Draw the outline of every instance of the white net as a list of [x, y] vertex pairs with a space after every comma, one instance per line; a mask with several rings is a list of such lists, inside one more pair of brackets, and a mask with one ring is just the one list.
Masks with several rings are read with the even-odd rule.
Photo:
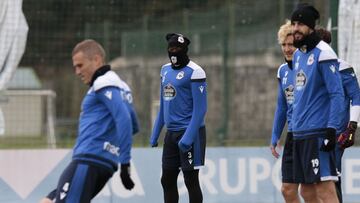
[[0, 90], [4, 90], [7, 84], [10, 80], [16, 69], [25, 50], [26, 38], [27, 40], [28, 26], [25, 17], [22, 11], [22, 0], [0, 0], [0, 22], [1, 26], [0, 33]]
[[21, 144], [21, 142], [27, 142], [31, 140], [39, 143], [34, 143], [41, 147], [46, 146], [49, 148], [56, 148], [55, 127], [55, 108], [54, 103], [56, 95], [54, 91], [50, 90], [7, 90], [2, 92], [2, 96], [3, 100], [0, 104], [0, 137], [4, 143], [6, 137], [7, 139], [12, 140]]
[[341, 0], [339, 3], [339, 13], [338, 24], [339, 28], [338, 33], [338, 49], [339, 57], [345, 60], [351, 64], [359, 76], [360, 72], [360, 1], [356, 0]]
[[[27, 40], [28, 26], [25, 17], [22, 11], [22, 0], [1, 0], [0, 3], [0, 64], [0, 91], [6, 89], [7, 85], [15, 72], [16, 69], [25, 50], [26, 38]], [[0, 136], [5, 134], [5, 122], [3, 110], [0, 105]], [[1, 92], [0, 97], [3, 97]]]

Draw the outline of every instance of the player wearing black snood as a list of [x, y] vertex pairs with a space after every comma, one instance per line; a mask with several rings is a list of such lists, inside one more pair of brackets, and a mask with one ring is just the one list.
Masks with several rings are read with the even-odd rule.
[[198, 176], [200, 167], [204, 165], [206, 141], [205, 122], [205, 116], [207, 109], [206, 74], [204, 70], [198, 65], [189, 59], [187, 53], [190, 40], [180, 34], [171, 33], [166, 35], [166, 39], [168, 43], [168, 55], [171, 62], [164, 65], [161, 70], [160, 91], [160, 104], [159, 111], [150, 140], [150, 145], [153, 147], [157, 146], [159, 135], [164, 125], [166, 126], [167, 132], [165, 137], [162, 158], [162, 174], [161, 181], [164, 193], [164, 203], [177, 203], [179, 199], [177, 184], [177, 179], [181, 168], [184, 176], [184, 181], [189, 194], [189, 203], [202, 203], [203, 199]]
[[171, 33], [166, 35], [166, 39], [168, 42], [168, 55], [171, 62], [172, 67], [176, 69], [180, 69], [188, 64], [190, 60], [187, 54], [188, 50], [188, 46], [190, 42], [187, 38], [183, 37], [176, 37], [179, 35], [174, 33]]

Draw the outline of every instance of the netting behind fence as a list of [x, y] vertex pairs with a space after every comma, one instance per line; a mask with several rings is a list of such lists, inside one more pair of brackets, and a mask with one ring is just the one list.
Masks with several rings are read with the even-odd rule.
[[[190, 58], [203, 67], [207, 74], [208, 88], [208, 111], [206, 119], [209, 145], [267, 145], [270, 137], [276, 94], [276, 69], [283, 61], [277, 41], [277, 30], [299, 1], [270, 1], [266, 0], [222, 1], [211, 0], [181, 1], [149, 1], [139, 0], [125, 1], [83, 0], [73, 1], [25, 0], [22, 6], [29, 28], [25, 53], [20, 65], [30, 67], [39, 78], [40, 87], [34, 88], [38, 91], [46, 89], [54, 91], [57, 95], [54, 104], [55, 113], [54, 128], [57, 147], [71, 147], [77, 135], [77, 123], [80, 111], [80, 103], [88, 88], [79, 81], [74, 74], [71, 58], [71, 50], [76, 43], [87, 38], [92, 38], [98, 41], [104, 46], [109, 62], [117, 73], [129, 84], [133, 91], [134, 104], [139, 117], [141, 131], [135, 138], [135, 146], [146, 146], [151, 132], [153, 116], [159, 96], [159, 74], [161, 65], [168, 62], [164, 35], [169, 32], [179, 32], [188, 36], [192, 41], [189, 49]], [[14, 110], [5, 110], [12, 112], [16, 110], [23, 113], [18, 115], [15, 128], [30, 133], [30, 129], [38, 129], [36, 136], [44, 146], [51, 146], [46, 128], [48, 114], [42, 111], [48, 105], [40, 99], [36, 100], [24, 96], [21, 100], [24, 104], [17, 104]], [[322, 14], [321, 23], [326, 25], [329, 14], [329, 0], [307, 1], [315, 4]], [[16, 143], [28, 143], [25, 135], [18, 136]], [[41, 125], [30, 124], [37, 119], [42, 120]], [[28, 120], [27, 125], [22, 124], [22, 119]], [[37, 112], [39, 116], [32, 116], [32, 112]], [[14, 137], [5, 133], [3, 137]]]

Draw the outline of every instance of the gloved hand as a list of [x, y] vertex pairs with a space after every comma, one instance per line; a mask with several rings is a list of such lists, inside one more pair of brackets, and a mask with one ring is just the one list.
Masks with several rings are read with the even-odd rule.
[[333, 128], [327, 128], [326, 131], [325, 139], [324, 139], [321, 147], [320, 148], [321, 151], [325, 151], [327, 152], [333, 150], [334, 150], [336, 142], [336, 130]]
[[135, 185], [130, 176], [130, 163], [126, 164], [121, 164], [121, 169], [120, 176], [122, 183], [127, 190], [129, 190], [133, 189], [134, 185]]
[[153, 147], [157, 147], [158, 145], [158, 143], [156, 142], [154, 143], [150, 143], [150, 146]]
[[345, 132], [341, 133], [337, 140], [339, 145], [341, 149], [344, 149], [350, 147], [354, 144], [355, 138], [355, 134], [357, 127], [357, 122], [351, 121], [348, 123], [347, 130], [346, 128]]
[[178, 148], [179, 146], [180, 151], [185, 152], [187, 152], [191, 150], [192, 146], [191, 145], [187, 145], [181, 142], [181, 139], [178, 143]]
[[157, 136], [151, 135], [149, 142], [151, 147], [157, 147], [158, 145], [158, 141], [156, 140], [158, 140]]

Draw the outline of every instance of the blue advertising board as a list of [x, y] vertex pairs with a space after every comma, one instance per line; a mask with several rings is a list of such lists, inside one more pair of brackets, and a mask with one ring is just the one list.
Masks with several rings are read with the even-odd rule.
[[[208, 148], [206, 153], [206, 164], [200, 171], [200, 179], [205, 203], [271, 203], [284, 202], [280, 190], [281, 184], [280, 159], [273, 158], [268, 147], [244, 147], [242, 148]], [[61, 173], [70, 161], [71, 155], [71, 150], [0, 150], [0, 203], [14, 203], [37, 202], [49, 192], [56, 187], [57, 181]], [[121, 183], [118, 171], [92, 202], [97, 203], [124, 202], [133, 203], [147, 202], [152, 203], [162, 202], [163, 195], [160, 181], [161, 171], [161, 148], [154, 149], [146, 148], [135, 148], [132, 153], [132, 168], [131, 173], [136, 185], [132, 191], [125, 190]], [[344, 202], [349, 203], [360, 202], [360, 148], [352, 148], [346, 150], [343, 160], [342, 182], [344, 198]], [[178, 180], [178, 185], [180, 197], [180, 203], [188, 202], [187, 192], [181, 173]]]

